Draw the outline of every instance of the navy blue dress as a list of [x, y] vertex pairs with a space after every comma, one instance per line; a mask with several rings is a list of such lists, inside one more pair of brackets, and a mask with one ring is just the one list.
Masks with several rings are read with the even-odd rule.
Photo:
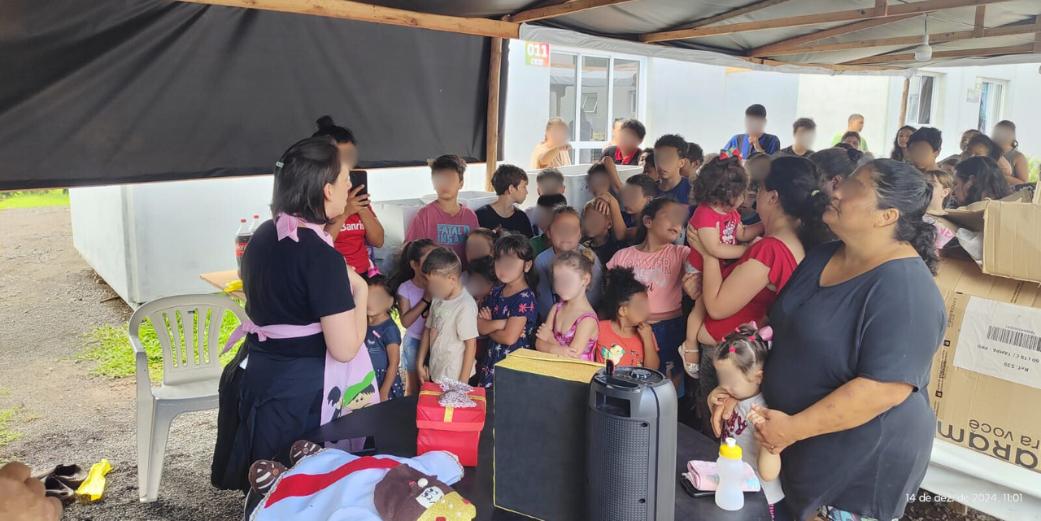
[[761, 390], [769, 407], [792, 415], [801, 412], [851, 380], [860, 377], [880, 382], [902, 382], [914, 387], [908, 399], [858, 427], [797, 442], [782, 451], [781, 481], [786, 500], [796, 519], [805, 519], [823, 505], [882, 520], [901, 518], [909, 496], [916, 494], [929, 462], [936, 420], [927, 398], [932, 356], [942, 340], [946, 319], [944, 302], [930, 272], [921, 258], [895, 259], [841, 284], [825, 287], [819, 284], [821, 273], [841, 244], [835, 241], [812, 251], [798, 267], [770, 311], [770, 322], [774, 329], [774, 342], [766, 364]]
[[[288, 450], [291, 444], [320, 426], [326, 347], [323, 333], [304, 337], [261, 341], [253, 334], [248, 335], [243, 345], [248, 357], [239, 389], [229, 388], [221, 392], [239, 392], [238, 419], [223, 475], [233, 483], [240, 479], [236, 488], [249, 488], [246, 479], [249, 466], [257, 459], [276, 459], [288, 464]], [[319, 321], [322, 316], [334, 315], [355, 308], [343, 256], [309, 229], [299, 228], [299, 243], [287, 238], [278, 242], [273, 221], [262, 223], [251, 240], [242, 259], [242, 279], [247, 300], [246, 312], [254, 323], [261, 326], [277, 324], [307, 325]], [[218, 438], [229, 436], [219, 426]]]

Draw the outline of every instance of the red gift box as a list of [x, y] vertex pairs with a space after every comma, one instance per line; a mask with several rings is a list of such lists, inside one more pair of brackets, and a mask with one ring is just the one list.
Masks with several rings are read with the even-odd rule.
[[474, 388], [468, 395], [478, 406], [465, 408], [444, 407], [439, 404], [439, 399], [442, 393], [440, 386], [432, 382], [422, 384], [418, 401], [416, 419], [418, 429], [417, 444], [417, 454], [423, 454], [431, 451], [442, 450], [451, 452], [458, 457], [462, 465], [472, 467], [478, 464], [478, 448], [480, 435], [485, 423], [486, 409], [485, 389], [481, 387]]

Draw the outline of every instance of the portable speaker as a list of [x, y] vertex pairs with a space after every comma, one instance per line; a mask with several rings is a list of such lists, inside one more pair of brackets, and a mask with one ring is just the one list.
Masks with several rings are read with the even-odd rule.
[[673, 384], [658, 371], [636, 367], [618, 367], [612, 375], [601, 369], [592, 379], [589, 396], [587, 462], [589, 490], [587, 494], [589, 519], [600, 521], [674, 521], [675, 501], [677, 398]]

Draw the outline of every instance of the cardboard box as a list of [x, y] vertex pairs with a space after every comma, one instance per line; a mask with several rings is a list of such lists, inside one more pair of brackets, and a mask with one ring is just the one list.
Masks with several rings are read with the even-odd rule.
[[983, 273], [1025, 281], [1041, 282], [1041, 200], [1041, 190], [1036, 190], [1033, 194], [1028, 190], [1021, 190], [999, 201], [981, 201], [963, 208], [947, 211], [943, 218], [956, 226], [983, 233], [983, 256], [981, 265]]
[[943, 342], [934, 357], [930, 383], [930, 403], [937, 416], [937, 438], [1037, 472], [1041, 473], [1041, 318], [1041, 284], [984, 275], [973, 261], [959, 259], [943, 259], [936, 280], [947, 306], [948, 326]]

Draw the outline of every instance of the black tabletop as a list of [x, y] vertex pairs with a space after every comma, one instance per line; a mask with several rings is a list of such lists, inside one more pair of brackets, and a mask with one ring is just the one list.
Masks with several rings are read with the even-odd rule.
[[[345, 439], [365, 436], [373, 438], [376, 453], [408, 457], [415, 456], [417, 431], [415, 417], [417, 396], [392, 400], [358, 410], [323, 427], [310, 437], [316, 441]], [[676, 520], [721, 521], [750, 521], [771, 519], [763, 493], [747, 493], [745, 508], [736, 512], [727, 512], [716, 507], [712, 496], [694, 498], [688, 495], [678, 483], [679, 473], [685, 470], [687, 460], [714, 460], [718, 454], [717, 442], [680, 423], [677, 430], [676, 495]], [[493, 393], [488, 393], [488, 416], [480, 438], [479, 463], [476, 468], [466, 467], [463, 479], [452, 486], [477, 507], [478, 520], [504, 521], [529, 520], [528, 518], [494, 508], [492, 496]]]

